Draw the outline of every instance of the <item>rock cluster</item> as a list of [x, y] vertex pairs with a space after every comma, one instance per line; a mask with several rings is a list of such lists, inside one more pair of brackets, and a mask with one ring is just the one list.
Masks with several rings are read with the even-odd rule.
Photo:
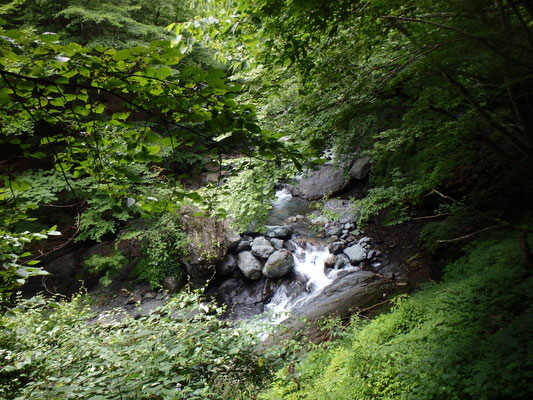
[[285, 239], [289, 238], [293, 232], [290, 226], [281, 226], [267, 226], [266, 234], [254, 238], [247, 236], [243, 236], [235, 246], [234, 250], [228, 254], [224, 260], [217, 265], [217, 274], [220, 276], [227, 276], [234, 275], [240, 271], [247, 278], [253, 280], [258, 280], [263, 276], [269, 278], [279, 278], [288, 275], [292, 270], [294, 266], [294, 261], [291, 253], [285, 247]]

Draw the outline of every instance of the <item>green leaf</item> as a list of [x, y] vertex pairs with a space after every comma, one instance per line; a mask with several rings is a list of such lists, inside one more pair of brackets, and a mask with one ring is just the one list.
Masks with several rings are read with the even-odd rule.
[[[11, 188], [16, 191], [25, 191], [29, 189], [30, 189], [31, 185], [28, 181], [24, 180], [20, 180], [16, 181], [11, 181]], [[6, 182], [6, 185], [9, 185], [9, 182]]]
[[165, 66], [158, 69], [157, 70], [155, 76], [156, 78], [160, 79], [164, 79], [171, 75], [172, 75], [172, 69], [168, 67]]
[[122, 61], [126, 60], [131, 57], [131, 53], [130, 50], [126, 49], [121, 49], [123, 50], [118, 51], [113, 57], [114, 60], [118, 61]]

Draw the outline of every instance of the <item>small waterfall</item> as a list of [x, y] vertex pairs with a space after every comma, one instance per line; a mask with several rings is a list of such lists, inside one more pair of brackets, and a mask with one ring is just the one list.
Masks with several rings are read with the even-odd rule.
[[294, 308], [310, 301], [322, 292], [332, 281], [326, 272], [325, 265], [325, 259], [331, 255], [326, 246], [317, 244], [304, 243], [300, 245], [291, 241], [291, 245], [295, 248], [292, 252], [294, 260], [294, 271], [296, 275], [296, 279], [289, 283], [282, 284], [273, 295], [270, 302], [264, 306], [271, 317], [271, 321], [278, 324], [287, 318], [290, 311]]

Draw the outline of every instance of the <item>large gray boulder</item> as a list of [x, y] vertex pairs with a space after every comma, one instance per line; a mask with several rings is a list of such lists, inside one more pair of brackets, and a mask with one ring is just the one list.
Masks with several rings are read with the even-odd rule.
[[356, 244], [352, 246], [345, 249], [344, 248], [344, 253], [347, 255], [350, 260], [351, 264], [357, 263], [365, 259], [366, 259], [367, 254], [367, 250], [359, 244]]
[[369, 271], [356, 271], [337, 278], [334, 283], [325, 288], [321, 294], [312, 300], [299, 306], [292, 310], [293, 314], [301, 316], [314, 321], [325, 315], [329, 315], [333, 313], [343, 316], [350, 312], [354, 307], [364, 307], [375, 303], [381, 299], [382, 294], [385, 282], [379, 279], [377, 275]]
[[298, 184], [293, 187], [293, 194], [309, 200], [314, 200], [322, 198], [325, 195], [330, 195], [335, 194], [343, 190], [348, 186], [350, 177], [345, 172], [345, 166], [325, 163], [307, 177], [302, 179]]
[[294, 262], [292, 254], [286, 249], [282, 249], [274, 252], [270, 256], [266, 262], [264, 266], [262, 271], [263, 275], [269, 278], [278, 278], [286, 275], [292, 270], [294, 266]]
[[234, 248], [238, 245], [240, 238], [229, 226], [229, 224], [220, 221], [205, 214], [200, 214], [198, 208], [190, 207], [182, 210], [181, 221], [183, 229], [188, 238], [188, 255], [184, 261], [189, 276], [193, 282], [200, 283], [212, 276], [215, 271], [216, 264], [222, 262], [227, 254], [229, 248]]
[[248, 279], [256, 280], [260, 278], [262, 274], [262, 270], [263, 266], [261, 261], [255, 257], [250, 251], [245, 251], [238, 254], [237, 264], [239, 268]]
[[357, 159], [356, 159], [351, 168], [348, 174], [350, 178], [361, 179], [365, 179], [368, 175], [370, 170], [371, 164], [371, 160], [369, 156], [363, 156]]
[[265, 237], [260, 236], [260, 237], [255, 238], [253, 242], [252, 241], [251, 251], [253, 255], [266, 259], [275, 251], [274, 247], [271, 244]]
[[293, 231], [292, 227], [288, 226], [279, 225], [275, 225], [273, 226], [265, 226], [266, 230], [266, 236], [267, 236], [271, 238], [276, 238], [285, 239], [289, 238]]

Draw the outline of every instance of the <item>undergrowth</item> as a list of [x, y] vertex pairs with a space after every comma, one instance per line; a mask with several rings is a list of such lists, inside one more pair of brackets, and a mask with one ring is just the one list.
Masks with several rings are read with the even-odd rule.
[[223, 310], [203, 301], [201, 294], [183, 292], [147, 317], [136, 319], [128, 317], [118, 322], [111, 323], [111, 317], [102, 318], [101, 323], [89, 325], [88, 321], [93, 315], [80, 296], [68, 301], [56, 301], [38, 296], [20, 301], [18, 306], [1, 317], [0, 342], [0, 398], [8, 400], [17, 399], [53, 400], [58, 399], [124, 400], [129, 399], [229, 399], [248, 399], [271, 378], [272, 372], [280, 367], [280, 354], [287, 355], [287, 349], [275, 344], [267, 349], [257, 350], [263, 326], [256, 323], [249, 326], [235, 326], [219, 318]]
[[443, 281], [438, 284], [429, 284], [424, 289], [410, 297], [402, 296], [396, 299], [394, 309], [368, 323], [352, 323], [343, 340], [332, 346], [311, 351], [292, 371], [288, 367], [279, 371], [269, 390], [263, 393], [259, 398], [292, 400], [311, 399], [503, 399], [530, 399], [533, 393], [533, 358], [531, 352], [533, 341], [533, 279], [522, 263], [516, 239], [496, 236], [471, 246], [465, 255], [447, 267]]

